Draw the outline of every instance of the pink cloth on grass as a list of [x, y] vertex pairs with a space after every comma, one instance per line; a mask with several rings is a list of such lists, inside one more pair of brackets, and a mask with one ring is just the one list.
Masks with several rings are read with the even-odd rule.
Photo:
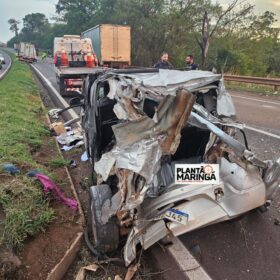
[[42, 184], [44, 188], [43, 189], [45, 193], [52, 192], [53, 192], [57, 199], [64, 203], [64, 204], [68, 206], [72, 209], [77, 210], [78, 206], [78, 202], [74, 199], [71, 199], [64, 196], [64, 195], [58, 187], [52, 182], [50, 178], [45, 175], [39, 173], [34, 176], [42, 183]]

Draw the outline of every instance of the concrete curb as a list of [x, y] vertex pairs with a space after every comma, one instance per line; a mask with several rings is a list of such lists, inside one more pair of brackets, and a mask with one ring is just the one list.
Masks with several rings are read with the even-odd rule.
[[[74, 196], [78, 203], [78, 207], [79, 217], [80, 215], [78, 222], [81, 226], [81, 231], [77, 233], [76, 237], [70, 247], [65, 253], [64, 255], [59, 262], [51, 271], [47, 276], [47, 280], [58, 280], [62, 279], [65, 274], [74, 260], [77, 254], [80, 249], [82, 244], [83, 234], [83, 230], [85, 223], [85, 219], [84, 214], [82, 210], [81, 204], [72, 180], [71, 176], [67, 167], [65, 167], [65, 170], [67, 174], [67, 179], [68, 179], [70, 183], [70, 187]], [[61, 150], [60, 150], [58, 142], [56, 140], [56, 145], [61, 156], [63, 157]], [[48, 115], [47, 117], [49, 122], [50, 122]]]
[[49, 280], [58, 280], [62, 279], [65, 274], [74, 260], [77, 254], [81, 247], [83, 237], [83, 233], [81, 232], [77, 234], [77, 236], [71, 246], [65, 253], [63, 257], [60, 261], [52, 270], [48, 275], [46, 279]]
[[155, 274], [160, 274], [161, 278], [159, 279], [170, 280], [168, 279], [187, 280], [212, 280], [212, 279], [203, 268], [199, 262], [195, 259], [189, 251], [177, 237], [167, 237], [160, 242], [152, 246], [147, 252], [147, 256], [152, 263], [154, 267], [153, 272]]
[[[48, 273], [47, 280], [58, 280], [62, 279], [65, 274], [74, 260], [77, 254], [80, 249], [82, 244], [83, 234], [83, 228], [85, 224], [85, 219], [84, 214], [82, 210], [81, 204], [75, 188], [69, 171], [67, 167], [65, 167], [65, 170], [67, 174], [67, 178], [70, 183], [70, 187], [74, 196], [78, 203], [78, 207], [79, 217], [78, 224], [82, 225], [81, 226], [81, 231], [77, 233], [75, 238], [70, 247], [66, 251], [61, 259], [52, 270]], [[63, 157], [63, 156], [58, 143], [55, 139], [57, 149], [60, 155]], [[46, 115], [46, 118], [49, 125], [51, 124], [51, 122], [48, 115]], [[46, 109], [44, 105], [42, 99], [41, 101], [41, 105], [43, 109]]]
[[183, 244], [177, 237], [172, 237], [172, 238], [168, 240], [172, 243], [170, 246], [167, 246], [167, 250], [170, 257], [174, 259], [182, 273], [186, 276], [186, 279], [193, 280], [211, 280], [210, 276], [207, 273], [203, 268]]

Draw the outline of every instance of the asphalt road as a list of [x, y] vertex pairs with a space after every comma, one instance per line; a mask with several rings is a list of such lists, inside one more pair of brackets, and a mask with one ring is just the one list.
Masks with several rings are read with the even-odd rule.
[[[210, 226], [184, 235], [180, 237], [187, 248], [201, 252], [194, 254], [211, 277], [216, 280], [276, 280], [280, 279], [280, 227], [274, 224], [275, 219], [280, 219], [280, 193], [278, 193], [270, 210], [263, 214], [256, 211], [249, 212], [242, 220], [222, 223]], [[253, 129], [245, 129], [247, 135], [250, 148], [255, 152], [258, 157], [264, 160], [271, 159], [276, 159], [280, 157], [280, 139], [265, 134], [266, 132], [280, 136], [280, 99], [276, 97], [269, 97], [246, 93], [235, 92], [231, 92], [236, 108], [238, 120], [244, 122]], [[58, 89], [52, 65], [46, 61], [34, 64], [50, 82]], [[258, 132], [251, 130], [256, 129], [264, 132]], [[242, 139], [239, 134], [236, 137]]]
[[2, 65], [2, 69], [0, 69], [0, 77], [3, 72], [4, 74], [4, 72], [8, 67], [10, 63], [10, 58], [5, 52], [0, 50], [0, 53], [2, 53], [5, 59], [5, 61], [6, 63]]
[[[56, 80], [56, 76], [54, 70], [54, 66], [51, 58], [47, 58], [43, 61], [39, 59], [37, 63], [33, 63], [34, 66], [47, 78], [58, 92], [59, 92], [59, 87]], [[66, 97], [64, 98], [68, 103], [70, 99], [74, 97], [74, 96], [70, 97]], [[78, 108], [74, 108], [74, 112], [75, 110], [78, 115], [79, 113], [80, 109]]]

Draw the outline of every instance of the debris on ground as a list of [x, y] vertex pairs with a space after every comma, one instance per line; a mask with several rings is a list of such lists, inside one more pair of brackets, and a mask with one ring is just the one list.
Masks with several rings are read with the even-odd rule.
[[83, 140], [83, 137], [79, 135], [76, 135], [68, 134], [69, 132], [65, 133], [64, 133], [57, 137], [57, 140], [60, 144], [69, 146], [73, 146], [79, 142], [79, 141]]
[[61, 110], [62, 109], [55, 108], [50, 110], [49, 110], [48, 114], [50, 118], [51, 117], [53, 119], [59, 119], [59, 113]]
[[86, 275], [86, 271], [89, 271], [96, 272], [99, 267], [97, 264], [93, 263], [93, 264], [83, 267], [81, 267], [75, 279], [76, 280], [84, 280]]
[[274, 221], [274, 225], [279, 226], [280, 226], [280, 220], [275, 218]]
[[59, 200], [67, 206], [74, 210], [77, 210], [78, 208], [78, 202], [74, 199], [72, 199], [65, 197], [61, 190], [60, 190], [58, 186], [56, 186], [54, 182], [47, 176], [43, 174], [38, 172], [37, 170], [34, 170], [26, 174], [30, 177], [34, 177], [39, 180], [43, 187], [44, 192], [47, 193], [52, 192], [58, 200]]
[[81, 161], [86, 162], [84, 161], [88, 161], [88, 156], [86, 151], [82, 154], [81, 159]]
[[139, 269], [140, 268], [140, 264], [138, 263], [134, 265], [130, 265], [127, 272], [124, 280], [131, 280], [135, 274]]
[[67, 151], [71, 150], [74, 146], [70, 146], [64, 145], [61, 149], [61, 151]]
[[20, 173], [20, 171], [15, 165], [10, 163], [7, 163], [2, 165], [2, 170], [6, 172], [7, 173], [12, 174], [10, 175], [15, 175]]
[[77, 129], [77, 128], [72, 130], [71, 128], [67, 128], [67, 131], [62, 133], [58, 136], [56, 138], [57, 142], [62, 145], [63, 145], [61, 149], [63, 151], [68, 151], [74, 148], [76, 148], [80, 147], [84, 145], [83, 136], [81, 130]]
[[53, 130], [56, 134], [58, 136], [64, 133], [66, 133], [66, 130], [63, 123], [61, 122], [55, 122], [50, 125], [51, 130]]
[[69, 164], [70, 168], [76, 168], [77, 166], [77, 165], [76, 161], [72, 159], [73, 160], [70, 160]]

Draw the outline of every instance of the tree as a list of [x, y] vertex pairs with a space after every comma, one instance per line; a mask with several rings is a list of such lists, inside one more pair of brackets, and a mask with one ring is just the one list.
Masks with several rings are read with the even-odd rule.
[[239, 20], [244, 17], [250, 13], [253, 7], [252, 5], [248, 4], [243, 5], [243, 3], [238, 0], [234, 0], [226, 9], [222, 9], [217, 6], [212, 15], [212, 18], [209, 17], [208, 11], [205, 11], [203, 16], [202, 23], [202, 27], [200, 32], [201, 34], [200, 39], [197, 35], [196, 38], [197, 42], [201, 50], [201, 67], [205, 67], [206, 63], [206, 59], [208, 54], [209, 49], [211, 40], [215, 34], [219, 31], [220, 28], [225, 29], [229, 25]]
[[268, 37], [277, 39], [279, 35], [279, 28], [275, 28], [274, 25], [277, 21], [275, 13], [269, 11], [265, 11], [262, 15], [259, 16], [255, 16], [254, 20], [253, 20], [248, 29], [250, 31], [250, 35], [253, 40], [253, 38], [255, 39], [268, 38]]
[[132, 30], [132, 56], [133, 64], [141, 66], [152, 66], [156, 61], [163, 50], [165, 50], [167, 41], [168, 34], [167, 15], [164, 13], [165, 5], [164, 1], [160, 0], [118, 0], [116, 5], [114, 8], [114, 12], [109, 19], [111, 23], [122, 24], [127, 24], [131, 26]]
[[27, 14], [23, 19], [23, 27], [20, 33], [21, 41], [28, 42], [35, 44], [36, 47], [42, 47], [44, 43], [44, 39], [50, 31], [50, 25], [45, 15], [41, 13], [30, 13], [32, 14]]
[[[232, 0], [230, 5], [225, 8], [212, 0], [57, 0], [56, 10], [57, 12], [56, 23], [50, 25], [45, 15], [39, 13], [24, 16], [22, 31], [18, 32], [18, 21], [14, 29], [17, 35], [8, 42], [10, 46], [20, 41], [35, 43], [38, 48], [49, 49], [53, 48], [53, 39], [67, 34], [79, 34], [83, 31], [96, 25], [104, 23], [130, 25], [132, 29], [132, 61], [134, 65], [143, 66], [152, 66], [158, 59], [162, 51], [167, 51], [170, 55], [171, 62], [178, 68], [185, 67], [185, 56], [190, 53], [198, 57], [197, 62], [204, 68], [210, 66], [225, 72], [246, 75], [264, 76], [268, 75], [275, 76], [280, 76], [280, 46], [279, 35], [280, 29], [275, 27], [276, 18], [274, 13], [267, 11], [258, 16], [253, 13], [252, 6], [241, 0]], [[15, 20], [10, 22], [12, 28]]]
[[33, 13], [26, 15], [23, 19], [23, 27], [22, 32], [25, 33], [31, 33], [35, 34], [36, 33], [42, 35], [48, 26], [49, 24], [48, 20], [44, 14], [40, 13]]
[[56, 13], [60, 16], [60, 20], [66, 23], [70, 30], [72, 30], [72, 33], [78, 34], [85, 30], [89, 28], [97, 15], [97, 11], [99, 10], [101, 0], [59, 0], [56, 6]]
[[19, 30], [18, 25], [20, 22], [13, 18], [12, 18], [8, 20], [9, 25], [10, 23], [10, 27], [9, 29], [13, 32], [14, 32], [16, 37], [18, 36], [18, 32]]

